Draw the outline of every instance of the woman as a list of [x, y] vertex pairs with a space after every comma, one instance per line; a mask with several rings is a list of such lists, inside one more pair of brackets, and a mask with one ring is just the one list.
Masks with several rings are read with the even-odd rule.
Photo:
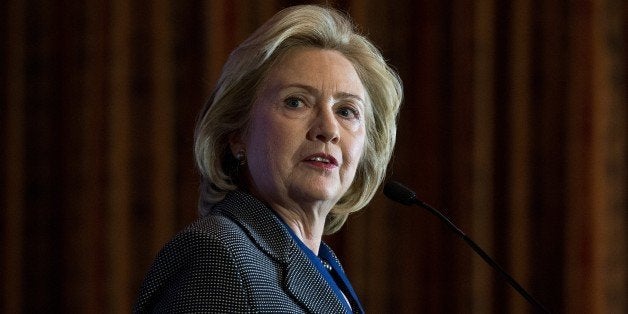
[[355, 33], [349, 20], [335, 10], [316, 6], [296, 6], [281, 11], [249, 37], [229, 57], [213, 94], [201, 113], [195, 137], [196, 160], [202, 175], [200, 210], [202, 218], [174, 238], [160, 253], [143, 284], [134, 311], [201, 312], [265, 312], [360, 313], [363, 309], [338, 260], [330, 248], [321, 241], [322, 236], [336, 231], [343, 225], [349, 214], [362, 208], [370, 201], [383, 179], [395, 143], [396, 117], [402, 97], [402, 88], [398, 76], [386, 64], [378, 50], [365, 38]]

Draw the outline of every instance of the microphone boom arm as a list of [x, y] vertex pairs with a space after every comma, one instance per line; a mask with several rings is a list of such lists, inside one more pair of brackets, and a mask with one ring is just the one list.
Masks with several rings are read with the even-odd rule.
[[399, 182], [393, 181], [389, 181], [384, 188], [384, 194], [389, 198], [402, 204], [407, 205], [415, 204], [427, 210], [443, 222], [468, 245], [487, 263], [496, 271], [501, 275], [503, 279], [540, 312], [545, 313], [550, 313], [545, 307], [530, 294], [495, 261], [478, 245], [472, 240], [447, 217], [435, 208], [417, 198], [416, 193]]
[[537, 308], [540, 311], [544, 313], [550, 313], [545, 307], [530, 294], [511, 276], [478, 245], [470, 238], [449, 219], [439, 211], [428, 204], [416, 198], [415, 198], [413, 203], [427, 210], [443, 222], [457, 235], [465, 242], [487, 263], [502, 276], [503, 279], [531, 304]]

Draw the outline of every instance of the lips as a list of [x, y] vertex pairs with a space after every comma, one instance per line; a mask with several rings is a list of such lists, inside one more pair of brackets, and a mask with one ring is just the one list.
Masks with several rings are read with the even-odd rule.
[[338, 166], [338, 161], [332, 156], [327, 154], [321, 153], [317, 153], [312, 155], [311, 155], [304, 159], [305, 162], [307, 162], [325, 167], [325, 168], [336, 167]]

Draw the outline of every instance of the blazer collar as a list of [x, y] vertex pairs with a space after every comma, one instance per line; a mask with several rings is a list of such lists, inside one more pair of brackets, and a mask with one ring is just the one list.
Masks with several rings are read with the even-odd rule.
[[283, 266], [284, 272], [283, 284], [287, 292], [293, 296], [297, 301], [310, 311], [316, 313], [339, 313], [344, 312], [343, 306], [325, 280], [308, 258], [289, 234], [287, 228], [279, 219], [272, 209], [262, 202], [249, 194], [242, 191], [237, 190], [228, 193], [223, 201], [219, 202], [212, 210], [222, 212], [240, 226], [260, 249]]

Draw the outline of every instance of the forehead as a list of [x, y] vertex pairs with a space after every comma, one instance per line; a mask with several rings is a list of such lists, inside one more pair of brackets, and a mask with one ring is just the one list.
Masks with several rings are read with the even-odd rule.
[[364, 87], [352, 63], [341, 53], [335, 50], [306, 47], [301, 47], [292, 49], [279, 58], [269, 70], [261, 85], [261, 88], [285, 84], [298, 84], [311, 86], [319, 89], [332, 88], [337, 91], [356, 95], [364, 99], [365, 91]]

